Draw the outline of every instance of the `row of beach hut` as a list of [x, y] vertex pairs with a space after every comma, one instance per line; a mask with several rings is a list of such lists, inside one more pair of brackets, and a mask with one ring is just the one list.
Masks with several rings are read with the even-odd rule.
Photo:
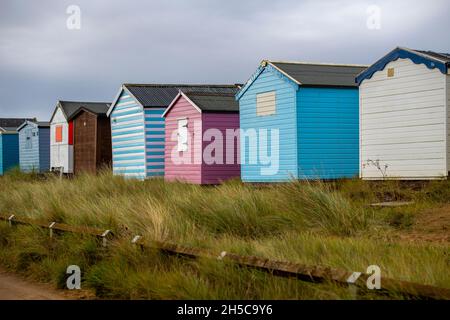
[[[276, 61], [264, 60], [245, 84], [213, 85], [162, 84], [123, 84], [112, 103], [102, 103], [59, 101], [49, 123], [42, 123], [32, 119], [5, 119], [0, 124], [0, 174], [19, 162], [21, 170], [58, 170], [70, 174], [84, 171], [95, 172], [104, 164], [111, 164], [114, 174], [140, 179], [162, 176], [168, 181], [181, 180], [198, 184], [217, 184], [230, 178], [239, 177], [245, 182], [281, 182], [293, 179], [333, 179], [359, 176], [364, 179], [435, 179], [446, 178], [450, 169], [450, 54], [397, 47], [370, 66]], [[227, 138], [218, 142], [219, 136]]]

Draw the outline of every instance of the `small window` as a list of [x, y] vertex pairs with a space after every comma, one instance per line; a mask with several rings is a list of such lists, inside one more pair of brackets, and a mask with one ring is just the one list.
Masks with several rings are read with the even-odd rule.
[[387, 76], [390, 77], [394, 77], [394, 68], [388, 68], [387, 71]]
[[183, 152], [188, 150], [188, 131], [187, 127], [188, 121], [187, 119], [179, 119], [178, 122], [178, 144], [177, 148], [179, 152]]
[[258, 94], [257, 93], [256, 100], [256, 112], [257, 116], [265, 116], [272, 115], [276, 113], [276, 95], [275, 91], [271, 91], [273, 92], [269, 92]]
[[58, 143], [63, 141], [63, 126], [61, 125], [57, 125], [55, 128], [55, 142], [57, 142]]

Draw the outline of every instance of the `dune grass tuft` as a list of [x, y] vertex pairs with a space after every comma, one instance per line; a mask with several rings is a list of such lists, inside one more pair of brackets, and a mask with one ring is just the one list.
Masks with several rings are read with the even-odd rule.
[[[285, 279], [215, 261], [203, 260], [194, 261], [165, 256], [157, 252], [142, 252], [130, 244], [131, 237], [138, 234], [150, 240], [160, 240], [204, 248], [218, 252], [225, 251], [315, 265], [320, 265], [364, 272], [369, 265], [376, 264], [380, 266], [384, 274], [394, 278], [450, 288], [450, 274], [448, 270], [448, 244], [430, 243], [411, 243], [397, 240], [398, 231], [408, 230], [421, 210], [450, 203], [450, 183], [446, 181], [431, 182], [419, 188], [390, 181], [371, 183], [353, 179], [330, 183], [310, 181], [270, 185], [248, 185], [234, 179], [220, 186], [201, 187], [178, 182], [167, 183], [160, 179], [137, 181], [113, 176], [106, 170], [96, 176], [87, 174], [65, 179], [50, 175], [23, 174], [15, 172], [0, 178], [0, 212], [39, 219], [114, 230], [120, 236], [107, 251], [102, 248], [96, 239], [71, 235], [59, 235], [51, 241], [47, 232], [29, 227], [10, 228], [6, 223], [0, 223], [0, 264], [9, 269], [32, 274], [39, 280], [53, 283], [60, 288], [64, 288], [66, 267], [71, 264], [78, 264], [83, 270], [83, 285], [94, 290], [100, 298], [156, 299], [351, 299], [347, 290], [330, 284], [314, 285], [292, 279]], [[386, 201], [390, 199], [414, 201], [414, 205], [403, 208], [375, 210], [367, 205], [372, 202]]]

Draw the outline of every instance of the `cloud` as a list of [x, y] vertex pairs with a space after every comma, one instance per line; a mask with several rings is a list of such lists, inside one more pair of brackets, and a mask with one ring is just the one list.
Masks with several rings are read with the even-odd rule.
[[[450, 7], [445, 0], [427, 1], [349, 1], [345, 0], [323, 1], [303, 1], [291, 0], [269, 1], [256, 0], [240, 1], [235, 0], [219, 1], [204, 0], [142, 1], [137, 0], [97, 1], [78, 0], [50, 1], [1, 0], [0, 8], [0, 116], [37, 116], [42, 119], [48, 119], [57, 99], [78, 100], [112, 100], [122, 82], [160, 82], [233, 83], [246, 81], [262, 58], [293, 60], [356, 63], [370, 63], [397, 45], [445, 51], [450, 51], [450, 40], [445, 34], [449, 27]], [[73, 3], [81, 8], [81, 30], [67, 30], [66, 25], [66, 8]], [[381, 30], [369, 30], [366, 25], [368, 5], [378, 5], [381, 10]]]

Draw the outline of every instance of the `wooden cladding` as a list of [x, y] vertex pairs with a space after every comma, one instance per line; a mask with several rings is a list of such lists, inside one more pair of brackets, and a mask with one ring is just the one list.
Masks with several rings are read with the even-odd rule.
[[79, 114], [74, 120], [74, 171], [76, 174], [82, 172], [96, 173], [99, 168], [103, 165], [109, 165], [111, 161], [111, 140], [110, 127], [108, 118], [84, 111]]

